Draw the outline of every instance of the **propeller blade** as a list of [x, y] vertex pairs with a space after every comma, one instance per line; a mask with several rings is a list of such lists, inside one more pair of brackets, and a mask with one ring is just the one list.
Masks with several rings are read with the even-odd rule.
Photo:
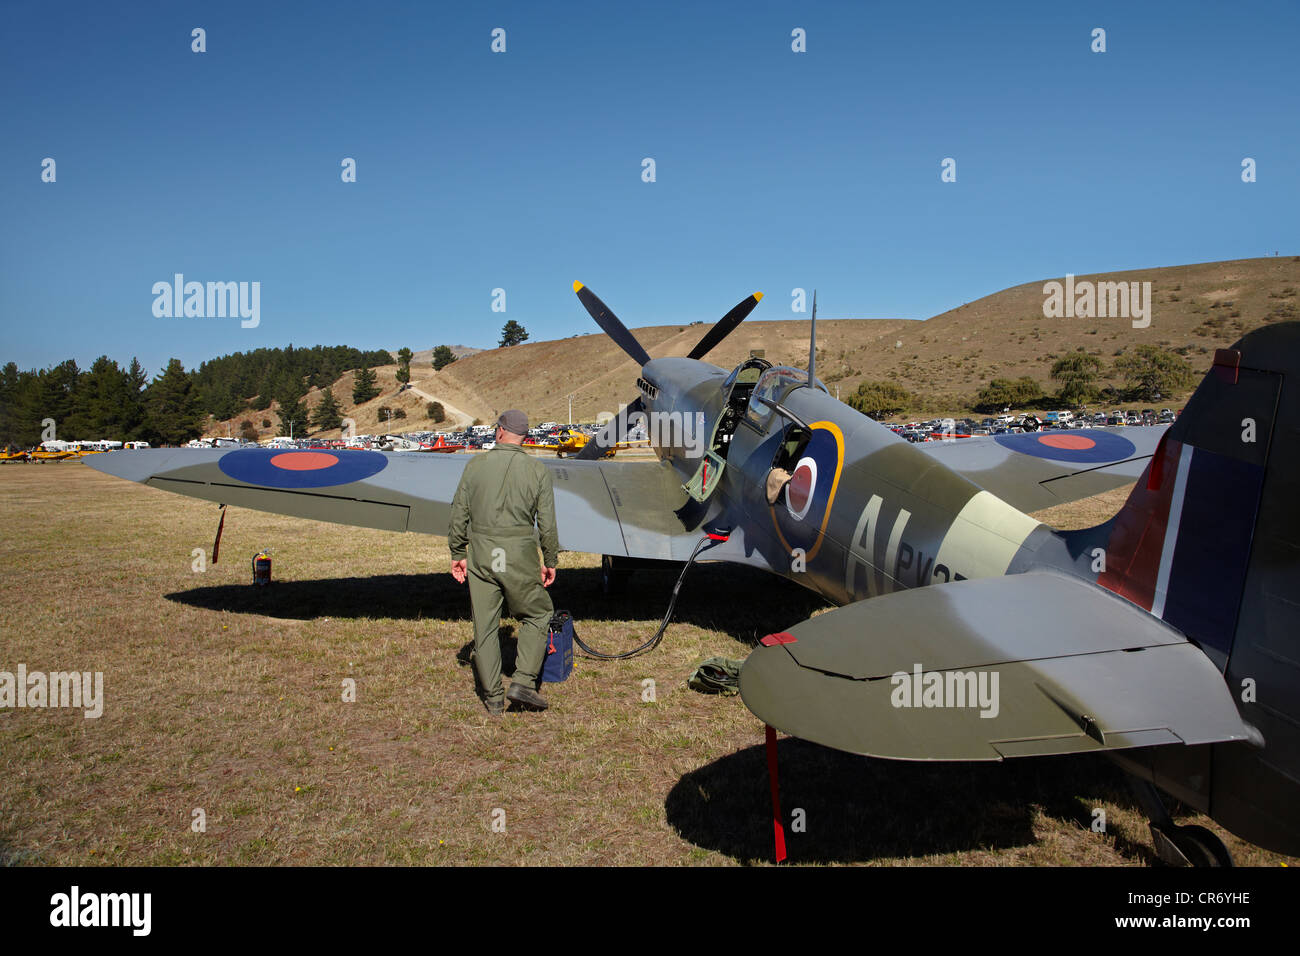
[[720, 319], [697, 344], [687, 356], [692, 359], [700, 359], [718, 344], [750, 314], [762, 298], [764, 293], [756, 292], [741, 302]]
[[575, 457], [581, 460], [599, 459], [611, 448], [623, 440], [630, 429], [629, 416], [644, 411], [642, 400], [639, 396], [616, 416], [580, 450]]
[[626, 327], [602, 301], [579, 281], [575, 281], [573, 287], [579, 299], [601, 329], [627, 354], [641, 367], [651, 360], [649, 355]]

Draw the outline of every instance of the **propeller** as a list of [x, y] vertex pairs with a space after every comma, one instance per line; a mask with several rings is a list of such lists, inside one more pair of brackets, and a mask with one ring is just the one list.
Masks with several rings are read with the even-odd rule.
[[626, 327], [610, 309], [589, 289], [579, 281], [575, 281], [573, 287], [580, 301], [602, 330], [641, 367], [651, 360], [649, 355]]
[[576, 456], [577, 459], [588, 460], [601, 458], [610, 449], [623, 440], [631, 429], [630, 415], [644, 412], [644, 406], [640, 395], [633, 402], [629, 404], [583, 447]]
[[764, 293], [756, 292], [739, 303], [718, 321], [690, 352], [688, 357], [692, 359], [700, 359], [718, 344], [750, 314], [762, 298]]
[[[601, 329], [631, 358], [641, 367], [650, 361], [650, 356], [631, 332], [600, 298], [578, 280], [572, 286], [580, 301]], [[599, 458], [624, 438], [630, 429], [629, 416], [645, 411], [642, 399], [638, 396], [582, 448], [576, 458], [588, 460]], [[743, 300], [722, 317], [693, 348], [687, 357], [699, 360], [730, 334], [753, 310], [762, 298], [764, 293], [756, 292]]]

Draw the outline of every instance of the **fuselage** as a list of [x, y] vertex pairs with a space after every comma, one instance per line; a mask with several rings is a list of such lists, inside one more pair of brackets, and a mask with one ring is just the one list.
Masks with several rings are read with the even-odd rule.
[[[641, 389], [653, 447], [686, 481], [703, 466], [718, 467], [703, 454], [710, 448], [725, 465], [720, 480], [700, 511], [721, 527], [744, 527], [746, 548], [757, 549], [771, 569], [841, 605], [897, 590], [962, 579], [995, 576], [1029, 567], [1050, 530], [945, 466], [883, 426], [808, 383], [806, 372], [776, 367], [761, 370], [753, 386], [708, 363], [682, 358], [663, 358], [645, 364]], [[781, 487], [771, 503], [767, 494], [774, 469]]]

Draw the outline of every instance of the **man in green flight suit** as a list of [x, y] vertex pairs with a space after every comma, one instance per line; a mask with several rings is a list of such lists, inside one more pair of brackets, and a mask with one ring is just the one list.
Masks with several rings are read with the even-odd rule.
[[[448, 537], [452, 561], [450, 571], [458, 583], [468, 581], [474, 622], [474, 665], [488, 713], [498, 715], [504, 711], [504, 697], [536, 709], [546, 709], [547, 701], [536, 691], [547, 648], [547, 635], [554, 607], [546, 590], [555, 580], [559, 545], [554, 507], [553, 476], [545, 466], [522, 449], [521, 442], [528, 429], [526, 413], [509, 409], [498, 418], [494, 450], [474, 457], [467, 464], [453, 500]], [[501, 652], [498, 632], [503, 600], [520, 623], [516, 667], [509, 692], [502, 694]], [[543, 561], [538, 561], [539, 536]]]

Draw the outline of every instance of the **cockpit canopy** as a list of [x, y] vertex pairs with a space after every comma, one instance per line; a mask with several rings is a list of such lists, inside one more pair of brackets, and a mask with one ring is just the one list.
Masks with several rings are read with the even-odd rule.
[[[793, 388], [808, 386], [808, 374], [806, 370], [783, 366], [774, 366], [764, 370], [750, 394], [748, 417], [756, 424], [766, 420], [771, 410], [766, 401], [781, 403]], [[814, 380], [814, 387], [826, 392], [826, 386], [819, 380]]]
[[769, 369], [763, 373], [755, 387], [752, 398], [760, 398], [779, 402], [791, 388], [808, 385], [808, 374], [805, 370], [782, 366], [777, 366]]
[[751, 386], [757, 383], [763, 372], [772, 367], [771, 363], [761, 358], [750, 358], [736, 367], [727, 377], [722, 386], [723, 390], [729, 390], [734, 384], [747, 385]]

